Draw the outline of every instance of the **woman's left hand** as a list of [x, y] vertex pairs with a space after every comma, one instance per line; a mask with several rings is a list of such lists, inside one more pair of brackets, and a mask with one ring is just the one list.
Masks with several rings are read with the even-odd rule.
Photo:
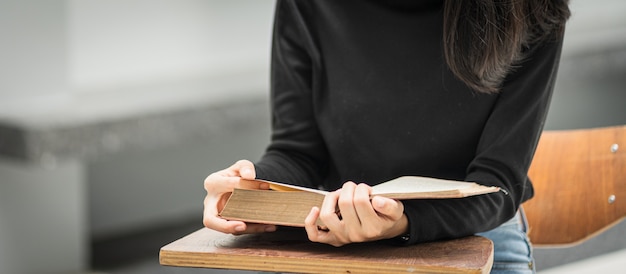
[[[370, 201], [371, 187], [362, 183], [358, 185], [352, 182], [346, 182], [341, 189], [327, 194], [321, 208], [313, 207], [305, 221], [305, 228], [311, 241], [329, 244], [337, 247], [350, 243], [372, 241], [396, 237], [405, 233], [408, 228], [408, 219], [403, 213], [404, 207], [401, 201], [375, 196]], [[326, 229], [319, 229], [316, 223], [318, 217], [324, 224]], [[337, 213], [337, 206], [340, 213]]]

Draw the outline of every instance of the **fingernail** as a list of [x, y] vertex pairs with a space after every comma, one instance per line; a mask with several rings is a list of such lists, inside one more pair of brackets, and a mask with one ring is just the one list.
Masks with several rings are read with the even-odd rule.
[[266, 226], [264, 230], [266, 231], [264, 232], [275, 232], [276, 230], [276, 226]]
[[239, 225], [241, 226], [237, 226], [235, 227], [235, 231], [240, 232], [244, 231], [245, 230], [245, 226]]

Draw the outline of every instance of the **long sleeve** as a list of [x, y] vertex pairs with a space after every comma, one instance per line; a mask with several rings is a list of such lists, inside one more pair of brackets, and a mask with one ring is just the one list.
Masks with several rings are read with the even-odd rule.
[[523, 63], [507, 79], [482, 132], [475, 156], [468, 166], [466, 181], [477, 182], [482, 184], [499, 186], [504, 190], [499, 193], [452, 201], [415, 201], [407, 202], [406, 213], [410, 221], [411, 238], [414, 242], [425, 241], [469, 235], [494, 228], [512, 217], [523, 202], [533, 195], [533, 190], [527, 174], [547, 114], [560, 57], [561, 41], [552, 41], [537, 46]]
[[274, 32], [272, 43], [271, 76], [272, 132], [271, 143], [262, 159], [255, 164], [259, 178], [308, 186], [315, 186], [321, 182], [327, 168], [327, 157], [326, 148], [319, 132], [313, 108], [314, 70], [314, 59], [317, 54], [310, 41], [305, 34], [306, 30], [304, 23], [295, 16], [300, 12], [290, 2], [278, 1], [275, 15]]
[[448, 69], [442, 54], [442, 20], [441, 1], [401, 1], [401, 8], [374, 1], [313, 1], [279, 0], [277, 4], [272, 49], [271, 101], [272, 107], [272, 138], [265, 154], [256, 164], [257, 177], [313, 187], [322, 186], [330, 190], [338, 189], [345, 181], [364, 182], [373, 185], [401, 176], [412, 175], [471, 181], [501, 187], [502, 192], [461, 199], [403, 201], [409, 222], [412, 243], [465, 236], [491, 229], [510, 219], [523, 202], [532, 197], [533, 191], [527, 173], [548, 109], [558, 66], [562, 41], [558, 39], [531, 46], [527, 52], [527, 58], [509, 74], [499, 94], [478, 94], [456, 79]]

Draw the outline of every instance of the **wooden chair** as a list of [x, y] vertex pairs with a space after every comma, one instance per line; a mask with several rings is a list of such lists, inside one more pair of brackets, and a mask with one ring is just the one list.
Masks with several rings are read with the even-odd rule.
[[617, 126], [613, 127], [557, 131], [546, 131], [542, 134], [529, 174], [535, 189], [535, 197], [523, 204], [528, 219], [530, 240], [536, 246], [573, 245], [580, 243], [618, 223], [626, 217], [626, 126]]

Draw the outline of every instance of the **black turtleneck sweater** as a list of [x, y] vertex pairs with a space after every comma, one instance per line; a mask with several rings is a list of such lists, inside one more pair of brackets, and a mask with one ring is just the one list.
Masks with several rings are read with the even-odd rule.
[[443, 57], [442, 42], [442, 1], [374, 1], [322, 0], [286, 1], [278, 0], [273, 37], [271, 71], [272, 140], [264, 156], [255, 165], [259, 178], [334, 190], [340, 188], [345, 181], [363, 182], [372, 185], [404, 175], [416, 175], [469, 181], [502, 187], [502, 192], [461, 199], [404, 201], [412, 243], [465, 236], [494, 228], [512, 217], [523, 202], [532, 197], [533, 190], [527, 174], [548, 108], [560, 55], [561, 41], [548, 41], [531, 47], [525, 60], [508, 75], [499, 93], [490, 95], [475, 92], [467, 87], [450, 72]]

